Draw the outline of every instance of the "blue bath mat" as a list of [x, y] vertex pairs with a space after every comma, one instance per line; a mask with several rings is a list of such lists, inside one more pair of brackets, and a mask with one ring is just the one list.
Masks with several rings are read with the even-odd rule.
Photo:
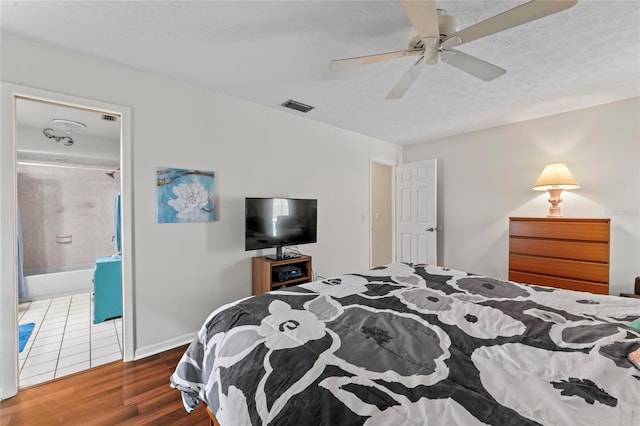
[[33, 323], [20, 324], [18, 329], [19, 345], [19, 350], [20, 354], [23, 350], [36, 324], [32, 322]]

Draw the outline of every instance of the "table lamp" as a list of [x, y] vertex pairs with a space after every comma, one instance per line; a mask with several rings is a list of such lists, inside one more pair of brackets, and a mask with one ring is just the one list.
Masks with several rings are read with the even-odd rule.
[[549, 209], [548, 217], [561, 217], [561, 210], [558, 206], [562, 199], [560, 198], [562, 190], [571, 190], [579, 188], [572, 174], [564, 163], [551, 163], [546, 165], [542, 172], [536, 181], [533, 187], [534, 190], [549, 192], [549, 201], [552, 205]]

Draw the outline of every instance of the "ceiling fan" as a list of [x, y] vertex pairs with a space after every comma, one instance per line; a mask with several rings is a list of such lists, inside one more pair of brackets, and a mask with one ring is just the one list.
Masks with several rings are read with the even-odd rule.
[[330, 62], [330, 69], [335, 71], [407, 56], [416, 56], [420, 57], [386, 96], [387, 99], [398, 99], [403, 96], [423, 69], [422, 63], [433, 65], [442, 61], [484, 81], [490, 81], [504, 74], [506, 70], [476, 57], [454, 49], [453, 48], [489, 35], [551, 15], [574, 6], [578, 0], [533, 0], [460, 30], [455, 18], [441, 9], [436, 9], [435, 0], [401, 0], [402, 5], [417, 34], [411, 41], [408, 49], [358, 57], [339, 59]]

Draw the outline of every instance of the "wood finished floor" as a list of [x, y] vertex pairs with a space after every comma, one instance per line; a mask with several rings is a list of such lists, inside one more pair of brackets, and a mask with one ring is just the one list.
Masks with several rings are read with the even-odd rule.
[[205, 425], [209, 424], [208, 415], [202, 403], [190, 415], [184, 410], [179, 392], [169, 386], [169, 379], [186, 347], [181, 347], [137, 361], [126, 363], [119, 361], [56, 380], [20, 390], [17, 396], [0, 402], [0, 422], [1, 426], [26, 425], [30, 426], [45, 425]]

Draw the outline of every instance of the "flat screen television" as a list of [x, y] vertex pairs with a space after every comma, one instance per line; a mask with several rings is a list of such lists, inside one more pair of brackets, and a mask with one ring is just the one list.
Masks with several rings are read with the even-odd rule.
[[276, 248], [276, 255], [267, 257], [278, 259], [284, 259], [283, 247], [317, 242], [317, 199], [271, 198], [245, 198], [245, 251], [272, 248]]

